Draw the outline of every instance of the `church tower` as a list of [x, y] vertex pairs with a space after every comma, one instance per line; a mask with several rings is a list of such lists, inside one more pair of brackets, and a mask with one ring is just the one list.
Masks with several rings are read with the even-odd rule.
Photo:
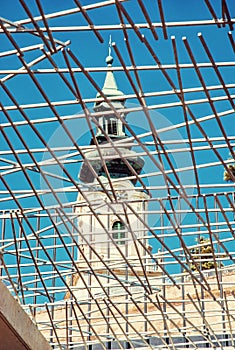
[[[104, 288], [112, 295], [120, 291], [118, 283], [110, 273], [111, 269], [120, 280], [138, 281], [136, 275], [146, 277], [146, 274], [154, 274], [153, 264], [149, 254], [151, 247], [148, 242], [148, 233], [144, 224], [147, 220], [146, 213], [149, 196], [145, 191], [136, 187], [137, 177], [143, 169], [144, 161], [131, 147], [126, 133], [125, 122], [127, 115], [125, 108], [125, 98], [123, 92], [119, 90], [112, 70], [113, 57], [110, 55], [105, 59], [109, 69], [106, 74], [105, 81], [102, 90], [102, 94], [98, 93], [94, 105], [96, 130], [93, 134], [90, 143], [93, 147], [85, 153], [86, 158], [81, 167], [79, 178], [84, 184], [87, 189], [83, 191], [83, 195], [78, 195], [75, 209], [78, 219], [78, 225], [81, 236], [78, 242], [82, 250], [78, 262], [78, 266], [83, 273], [84, 279], [95, 297], [101, 297], [104, 293], [91, 268], [97, 275]], [[74, 283], [77, 287], [78, 295], [83, 289], [83, 297], [86, 289], [81, 279], [77, 278]]]

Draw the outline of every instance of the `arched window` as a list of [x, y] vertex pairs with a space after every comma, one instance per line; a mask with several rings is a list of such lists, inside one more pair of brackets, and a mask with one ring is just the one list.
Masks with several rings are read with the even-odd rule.
[[123, 222], [119, 221], [115, 221], [112, 226], [113, 235], [113, 239], [115, 240], [118, 245], [124, 245], [125, 243], [125, 226]]

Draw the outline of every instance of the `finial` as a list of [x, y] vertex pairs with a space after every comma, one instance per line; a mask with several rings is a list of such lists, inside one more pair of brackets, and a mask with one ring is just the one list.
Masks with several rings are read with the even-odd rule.
[[113, 57], [111, 55], [112, 41], [111, 36], [110, 34], [109, 45], [108, 52], [108, 56], [106, 58], [106, 62], [108, 66], [111, 66], [113, 62]]

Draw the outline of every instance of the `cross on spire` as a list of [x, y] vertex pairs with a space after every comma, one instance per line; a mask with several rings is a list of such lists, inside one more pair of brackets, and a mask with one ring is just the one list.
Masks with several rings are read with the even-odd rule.
[[112, 50], [112, 39], [110, 34], [109, 41], [108, 54], [108, 56], [111, 56]]
[[113, 58], [111, 54], [112, 52], [112, 41], [111, 34], [109, 40], [108, 52], [108, 56], [106, 58], [106, 62], [108, 66], [112, 66], [113, 60]]

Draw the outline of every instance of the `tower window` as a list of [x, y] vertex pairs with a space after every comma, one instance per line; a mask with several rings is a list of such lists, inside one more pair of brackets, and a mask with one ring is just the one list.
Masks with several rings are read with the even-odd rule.
[[113, 119], [110, 119], [108, 122], [108, 134], [118, 135], [117, 134], [117, 121]]
[[123, 222], [119, 221], [115, 221], [112, 226], [112, 229], [113, 233], [112, 234], [113, 238], [118, 245], [125, 245], [125, 226]]

